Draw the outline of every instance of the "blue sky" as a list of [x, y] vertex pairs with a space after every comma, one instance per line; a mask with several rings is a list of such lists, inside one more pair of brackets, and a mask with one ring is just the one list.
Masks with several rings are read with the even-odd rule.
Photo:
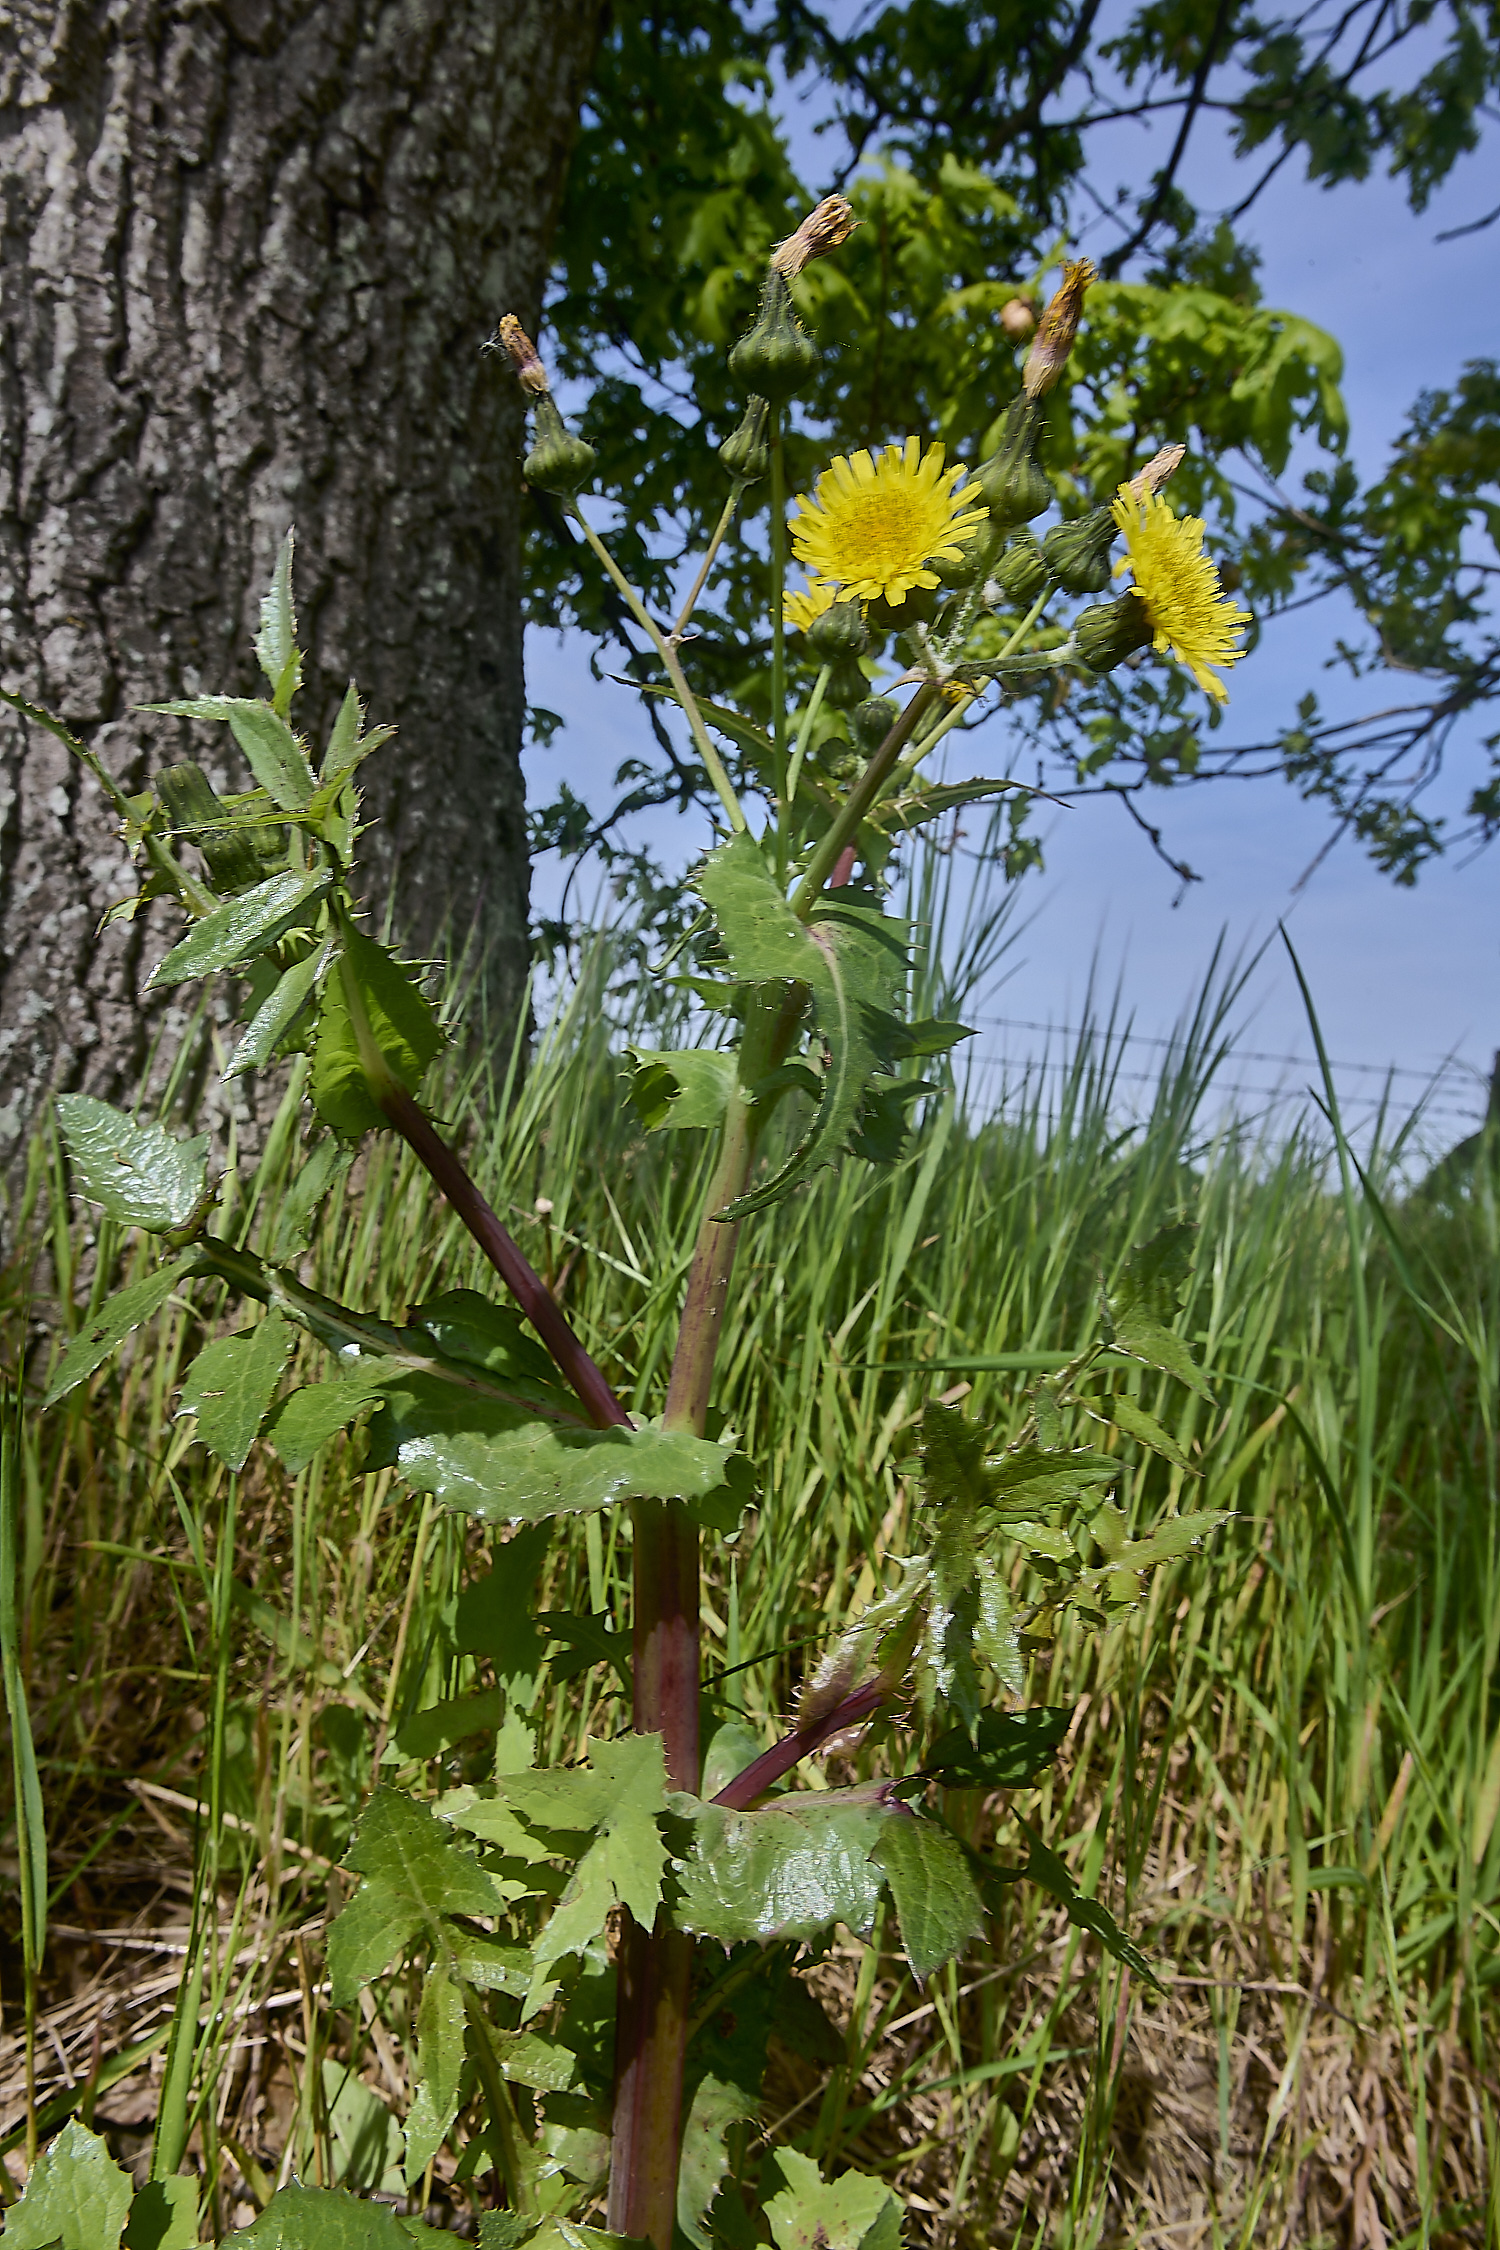
[[[1493, 853], [1428, 869], [1413, 892], [1393, 888], [1349, 841], [1339, 843], [1303, 889], [1294, 886], [1327, 837], [1324, 818], [1277, 781], [1177, 793], [1160, 800], [1172, 848], [1205, 877], [1175, 906], [1179, 886], [1116, 806], [1089, 804], [1055, 814], [1046, 830], [1048, 872], [1024, 885], [1018, 905], [1027, 925], [1006, 957], [1004, 979], [977, 1000], [987, 1084], [994, 1085], [1048, 1050], [1048, 1033], [1026, 1026], [1074, 1024], [1090, 979], [1119, 992], [1143, 1039], [1166, 1033], [1203, 977], [1219, 936], [1244, 953], [1273, 938], [1242, 1003], [1245, 1058], [1232, 1075], [1247, 1088], [1292, 1091], [1308, 1083], [1306, 1071], [1253, 1057], [1311, 1053], [1301, 1001], [1276, 928], [1284, 921], [1312, 986], [1330, 1053], [1349, 1065], [1397, 1067], [1396, 1091], [1414, 1098], [1428, 1073], [1450, 1066], [1433, 1097], [1427, 1138], [1440, 1147], [1470, 1128], [1500, 1035], [1496, 969], [1500, 940], [1500, 865]], [[1451, 382], [1466, 359], [1495, 352], [1500, 226], [1444, 244], [1435, 237], [1482, 214], [1493, 200], [1495, 133], [1418, 217], [1407, 210], [1400, 186], [1384, 178], [1327, 191], [1308, 184], [1296, 163], [1286, 166], [1244, 223], [1263, 255], [1260, 279], [1266, 302], [1305, 314], [1342, 343], [1354, 455], [1364, 471], [1376, 470], [1418, 391]], [[590, 680], [585, 643], [534, 632], [528, 646], [529, 695], [568, 720], [550, 751], [527, 753], [532, 793], [550, 798], [559, 776], [599, 803], [621, 758], [640, 751], [645, 730], [626, 691]], [[1225, 739], [1256, 740], [1290, 718], [1297, 694], [1313, 685], [1329, 708], [1360, 709], [1341, 674], [1323, 669], [1338, 620], [1324, 607], [1282, 622], [1236, 671]], [[1210, 212], [1244, 195], [1247, 176], [1211, 125], [1195, 147], [1182, 184]], [[1161, 137], [1133, 124], [1112, 127], [1095, 169], [1139, 183], [1160, 160]], [[700, 826], [660, 814], [637, 825], [659, 855], [685, 863], [705, 837]], [[787, 102], [803, 175], [819, 186], [820, 147], [810, 131], [818, 91], [804, 88]], [[1428, 803], [1457, 814], [1472, 770], [1477, 728]], [[1350, 1103], [1380, 1092], [1379, 1072], [1368, 1067], [1339, 1073]], [[556, 877], [538, 869], [538, 905], [556, 899]], [[1098, 255], [1111, 240], [1102, 226], [1082, 245]], [[1148, 1070], [1154, 1050], [1143, 1044], [1130, 1064]]]

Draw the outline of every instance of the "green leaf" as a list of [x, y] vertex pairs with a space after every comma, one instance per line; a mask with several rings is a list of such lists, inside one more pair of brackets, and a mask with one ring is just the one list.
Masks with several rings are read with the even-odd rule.
[[677, 2224], [696, 2250], [715, 2250], [715, 2238], [704, 2222], [729, 2169], [727, 2135], [734, 2124], [755, 2119], [759, 2103], [741, 2087], [709, 2075], [697, 2086], [683, 2129], [677, 2191]]
[[883, 1880], [870, 1855], [890, 1814], [879, 1798], [847, 1792], [794, 1793], [760, 1810], [741, 1813], [699, 1803], [693, 1805], [694, 1846], [680, 1868], [682, 1895], [677, 1917], [685, 1928], [727, 1942], [812, 1937], [840, 1920], [858, 1934], [871, 1927]]
[[[459, 1652], [488, 1656], [523, 1705], [530, 1705], [543, 1660], [543, 1641], [534, 1621], [551, 1535], [545, 1523], [517, 1532], [493, 1551], [490, 1571], [464, 1589], [455, 1605], [454, 1642]], [[530, 1684], [529, 1692], [522, 1692], [517, 1684], [524, 1677]]]
[[963, 1848], [945, 1829], [904, 1809], [890, 1812], [872, 1855], [887, 1875], [899, 1919], [903, 1947], [914, 1976], [923, 1984], [939, 1965], [958, 1954], [966, 1944], [984, 1933], [983, 1906]]
[[650, 1927], [659, 1904], [667, 1856], [656, 1816], [667, 1812], [665, 1764], [660, 1735], [635, 1733], [613, 1742], [592, 1741], [586, 1767], [496, 1777], [498, 1797], [527, 1823], [550, 1831], [591, 1832], [594, 1840], [578, 1861], [563, 1896], [532, 1950], [539, 1970], [569, 1952], [581, 1952], [602, 1928], [616, 1903], [626, 1906], [638, 1922]]
[[1004, 1689], [1017, 1698], [1023, 1692], [1024, 1670], [1009, 1589], [994, 1559], [987, 1554], [976, 1556], [978, 1599], [973, 1631], [974, 1648], [992, 1665]]
[[402, 1794], [383, 1786], [375, 1793], [359, 1824], [345, 1861], [366, 1878], [330, 1929], [327, 1948], [333, 2006], [345, 2006], [422, 1931], [431, 1938], [445, 1914], [489, 1915], [499, 1911], [504, 1902], [490, 1877], [458, 1846], [449, 1829], [428, 1810]]
[[157, 1232], [182, 1226], [192, 1217], [205, 1191], [208, 1134], [178, 1141], [157, 1122], [141, 1123], [106, 1102], [80, 1094], [58, 1096], [55, 1108], [77, 1190], [116, 1220]]
[[535, 2091], [561, 2093], [573, 2085], [577, 2070], [577, 2059], [571, 2050], [528, 2031], [495, 2034], [497, 2050], [503, 2075], [511, 2082], [523, 2085]]
[[709, 1049], [662, 1051], [633, 1048], [626, 1049], [630, 1073], [629, 1096], [646, 1130], [709, 1128], [721, 1123], [738, 1070], [736, 1054]]
[[1159, 1983], [1147, 1958], [1121, 1930], [1111, 1914], [1096, 1900], [1083, 1897], [1064, 1862], [1048, 1846], [1024, 1818], [1019, 1821], [1029, 1840], [1029, 1857], [1023, 1873], [1066, 1907], [1069, 1922], [1097, 1937], [1112, 1956], [1130, 1967], [1153, 1984]]
[[599, 1663], [610, 1664], [627, 1694], [632, 1686], [633, 1633], [610, 1628], [606, 1614], [588, 1615], [549, 1611], [539, 1613], [536, 1623], [551, 1643], [560, 1644], [560, 1649], [549, 1648], [549, 1672], [554, 1682], [566, 1682]]
[[413, 1714], [398, 1728], [394, 1740], [403, 1757], [424, 1760], [435, 1757], [455, 1743], [478, 1733], [496, 1734], [505, 1715], [506, 1694], [498, 1687], [442, 1702]]
[[[1094, 1535], [1109, 1557], [1104, 1570], [1092, 1574], [1095, 1580], [1124, 1578], [1188, 1552], [1233, 1515], [1234, 1511], [1198, 1510], [1184, 1516], [1165, 1518], [1142, 1540], [1133, 1542], [1112, 1535], [1108, 1521], [1094, 1523]], [[1120, 1588], [1119, 1598], [1132, 1600], [1138, 1590], [1131, 1584]]]
[[419, 2180], [443, 2141], [457, 2114], [460, 2076], [464, 2058], [465, 2012], [462, 1993], [440, 1961], [430, 1968], [424, 1984], [416, 2022], [417, 2049], [412, 2076], [412, 2095], [405, 2126], [405, 2179], [409, 2189]]
[[1172, 1331], [1171, 1323], [1176, 1320], [1181, 1292], [1189, 1274], [1197, 1228], [1186, 1224], [1169, 1227], [1132, 1253], [1108, 1302], [1115, 1348], [1175, 1376], [1210, 1402], [1213, 1395], [1183, 1340]]
[[[355, 975], [377, 1047], [391, 1072], [408, 1091], [415, 1092], [427, 1068], [443, 1045], [443, 1034], [412, 976], [390, 951], [353, 929], [346, 932], [341, 966]], [[368, 1088], [340, 977], [331, 977], [321, 1008], [312, 1077], [312, 1099], [320, 1116], [347, 1140], [384, 1124], [384, 1118]]]
[[241, 964], [271, 947], [305, 912], [308, 906], [327, 891], [330, 879], [326, 871], [298, 872], [280, 872], [198, 921], [152, 972], [147, 988], [155, 989], [198, 978]]
[[274, 1308], [249, 1332], [214, 1340], [195, 1360], [184, 1375], [179, 1416], [191, 1413], [197, 1417], [196, 1437], [233, 1470], [242, 1468], [265, 1417], [293, 1342], [293, 1328]]
[[134, 2196], [124, 2239], [125, 2250], [196, 2250], [199, 2242], [199, 2182], [192, 2176], [178, 2175], [147, 2183]]
[[297, 641], [297, 621], [293, 602], [292, 575], [295, 542], [294, 531], [289, 528], [280, 547], [271, 584], [261, 601], [259, 626], [254, 644], [258, 662], [273, 691], [275, 708], [284, 714], [300, 682], [301, 662]]
[[263, 1067], [273, 1059], [277, 1047], [303, 1012], [330, 957], [329, 948], [317, 948], [303, 960], [285, 971], [255, 1014], [233, 1052], [222, 1076], [227, 1081], [250, 1069]]
[[365, 758], [391, 738], [396, 730], [389, 726], [378, 726], [367, 733], [363, 732], [363, 710], [355, 685], [351, 681], [331, 732], [320, 770], [320, 797], [327, 792], [330, 784], [341, 781]]
[[973, 1740], [965, 1728], [952, 1727], [936, 1738], [927, 1751], [922, 1770], [927, 1777], [947, 1788], [1015, 1788], [1029, 1786], [1054, 1760], [1073, 1720], [1073, 1706], [1050, 1708], [1039, 1707], [1011, 1713], [988, 1711], [982, 1714]]
[[[535, 1521], [567, 1513], [590, 1513], [636, 1497], [681, 1498], [691, 1503], [711, 1502], [734, 1482], [738, 1458], [731, 1444], [664, 1432], [652, 1425], [598, 1430], [552, 1425], [434, 1378], [415, 1374], [387, 1384], [388, 1409], [373, 1429], [369, 1466], [394, 1465], [415, 1490], [433, 1493], [444, 1505], [488, 1522]], [[737, 1518], [744, 1494], [733, 1500]]]
[[1028, 1445], [988, 1463], [987, 1480], [992, 1500], [1027, 1512], [1040, 1506], [1056, 1505], [1086, 1493], [1091, 1487], [1116, 1481], [1121, 1465], [1110, 1456], [1086, 1448], [1056, 1449]]
[[333, 1436], [350, 1425], [364, 1405], [383, 1395], [384, 1385], [391, 1380], [393, 1370], [377, 1362], [360, 1364], [344, 1376], [298, 1388], [281, 1401], [270, 1420], [266, 1435], [290, 1475], [298, 1474]]
[[225, 2245], [254, 2244], [257, 2250], [409, 2250], [412, 2240], [436, 2243], [445, 2238], [415, 2220], [399, 2220], [388, 2205], [362, 2200], [338, 2190], [291, 2185], [280, 2189], [251, 2225], [225, 2238]]
[[207, 696], [146, 706], [142, 709], [165, 715], [227, 722], [259, 785], [283, 811], [294, 812], [306, 805], [313, 793], [313, 778], [305, 751], [284, 717], [267, 701], [219, 696]]
[[764, 2207], [777, 2250], [899, 2250], [901, 2235], [901, 2207], [895, 2196], [880, 2182], [853, 2171], [844, 2172], [834, 2183], [824, 2182], [815, 2160], [784, 2146], [776, 2151], [776, 2162], [787, 2185]]
[[43, 1404], [49, 1408], [93, 1372], [134, 1329], [158, 1311], [194, 1264], [194, 1253], [188, 1252], [106, 1300], [97, 1315], [85, 1324], [67, 1347], [50, 1385]]
[[132, 2200], [131, 2178], [112, 2160], [106, 2143], [74, 2118], [42, 2152], [19, 2201], [6, 2214], [3, 2240], [7, 2250], [48, 2250], [60, 2242], [62, 2250], [118, 2250]]
[[1196, 1474], [1176, 1439], [1171, 1436], [1154, 1416], [1127, 1393], [1122, 1393], [1109, 1401], [1114, 1421], [1125, 1434], [1184, 1470]]
[[740, 1218], [780, 1200], [817, 1163], [833, 1160], [856, 1132], [871, 1077], [887, 1059], [893, 1012], [906, 983], [909, 927], [851, 899], [822, 902], [807, 926], [795, 917], [757, 843], [743, 832], [713, 852], [693, 881], [712, 911], [736, 982], [801, 981], [812, 990], [815, 1018], [827, 1052], [818, 1105], [806, 1136], [772, 1178], [731, 1204], [725, 1216]]

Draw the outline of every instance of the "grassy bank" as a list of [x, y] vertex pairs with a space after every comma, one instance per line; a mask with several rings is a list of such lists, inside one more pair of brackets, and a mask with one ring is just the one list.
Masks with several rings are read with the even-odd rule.
[[[1122, 1451], [1120, 1505], [1148, 1519], [1176, 1501], [1237, 1511], [1210, 1550], [1158, 1571], [1141, 1606], [1102, 1644], [1065, 1629], [1035, 1666], [1030, 1699], [1077, 1706], [1066, 1756], [1021, 1809], [1145, 1946], [1160, 1988], [1108, 1961], [1026, 1886], [982, 1953], [917, 1990], [891, 1947], [845, 1943], [804, 1966], [827, 2022], [777, 2045], [764, 2131], [888, 2177], [912, 2205], [911, 2240], [945, 2244], [1413, 2243], [1500, 2240], [1493, 2064], [1500, 1892], [1500, 1553], [1495, 1536], [1500, 1150], [1416, 1194], [1377, 1153], [1362, 1172], [1312, 1133], [1266, 1146], [1201, 1125], [1223, 1049], [1223, 1010], [1210, 998], [1167, 1061], [1149, 1116], [1126, 1131], [1110, 1096], [1119, 1051], [1086, 1038], [1060, 1088], [984, 1119], [948, 1096], [894, 1171], [853, 1164], [755, 1225], [741, 1250], [719, 1396], [765, 1475], [743, 1538], [711, 1561], [710, 1657], [735, 1676], [721, 1692], [772, 1732], [814, 1643], [878, 1586], [907, 1538], [915, 1418], [929, 1395], [958, 1397], [1005, 1432], [1024, 1420], [1026, 1383], [1089, 1333], [1098, 1293], [1135, 1242], [1184, 1216], [1202, 1228], [1185, 1328], [1211, 1377], [1214, 1406], [1148, 1376], [1138, 1394], [1174, 1431], [1186, 1468]], [[220, 2229], [289, 2175], [394, 2187], [404, 2086], [402, 1991], [353, 2026], [322, 2005], [320, 1939], [352, 1818], [375, 1770], [419, 1786], [481, 1768], [484, 1742], [429, 1748], [412, 1715], [484, 1681], [454, 1608], [488, 1541], [361, 1466], [357, 1440], [295, 1480], [260, 1455], [233, 1479], [173, 1420], [177, 1377], [201, 1334], [177, 1311], [48, 1418], [28, 1409], [17, 1450], [18, 1634], [46, 1808], [50, 1909], [34, 2064], [43, 2130], [76, 2108], [134, 2155], [166, 2124], [205, 2175]], [[632, 1404], [656, 1407], [699, 1186], [692, 1135], [641, 1141], [621, 1099], [618, 1047], [587, 981], [510, 1106], [453, 1091], [473, 1167]], [[315, 1286], [395, 1314], [436, 1286], [487, 1283], [405, 1159], [377, 1145], [335, 1194], [304, 1253]], [[142, 1250], [68, 1217], [55, 1150], [37, 1150], [32, 1253], [5, 1276], [5, 1357], [36, 1400], [60, 1334]], [[557, 1532], [547, 1567], [551, 1607], [626, 1623], [625, 1527], [595, 1518]], [[27, 2126], [14, 1815], [6, 1855], [0, 2129], [19, 2153]], [[620, 1716], [607, 1658], [544, 1696], [543, 1756], [565, 1759]], [[290, 1095], [232, 1230], [277, 1211], [297, 1108]], [[1019, 1832], [1005, 1801], [952, 1800], [949, 1816], [1006, 1857]], [[448, 2163], [433, 2190], [450, 2220], [469, 2210]]]

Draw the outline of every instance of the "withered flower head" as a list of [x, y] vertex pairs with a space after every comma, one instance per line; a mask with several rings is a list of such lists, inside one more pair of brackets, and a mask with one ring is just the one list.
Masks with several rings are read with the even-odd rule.
[[823, 199], [804, 220], [792, 236], [775, 247], [770, 264], [788, 280], [795, 278], [809, 262], [838, 248], [848, 239], [859, 223], [849, 202], [842, 196], [832, 195]]
[[1143, 500], [1158, 492], [1174, 472], [1185, 456], [1186, 448], [1181, 442], [1163, 447], [1130, 482], [1130, 489]]
[[1023, 383], [1027, 396], [1037, 398], [1054, 388], [1066, 364], [1079, 325], [1085, 291], [1096, 276], [1092, 263], [1086, 258], [1065, 263], [1063, 282], [1045, 311], [1024, 368]]
[[523, 388], [536, 397], [545, 396], [551, 391], [547, 373], [534, 344], [527, 335], [514, 315], [508, 314], [501, 318], [494, 340], [509, 354]]

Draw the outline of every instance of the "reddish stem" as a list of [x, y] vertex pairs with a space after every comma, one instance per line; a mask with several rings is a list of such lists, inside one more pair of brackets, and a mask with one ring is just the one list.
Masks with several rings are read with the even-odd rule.
[[886, 1700], [887, 1686], [879, 1678], [853, 1691], [824, 1716], [790, 1732], [739, 1773], [711, 1801], [729, 1810], [744, 1811], [774, 1782], [845, 1729], [869, 1717]]
[[454, 1153], [440, 1137], [411, 1095], [395, 1081], [388, 1078], [372, 1088], [381, 1110], [418, 1157], [508, 1289], [596, 1426], [632, 1426], [630, 1417], [546, 1287]]

